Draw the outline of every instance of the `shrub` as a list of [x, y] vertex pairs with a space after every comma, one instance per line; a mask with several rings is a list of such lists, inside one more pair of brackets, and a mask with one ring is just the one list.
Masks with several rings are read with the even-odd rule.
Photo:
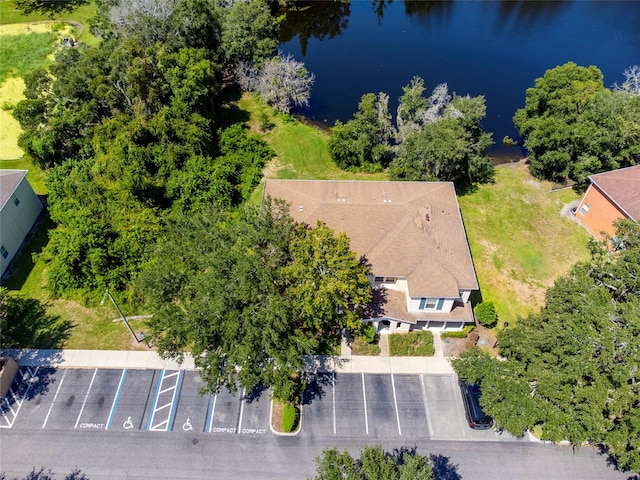
[[498, 321], [498, 315], [495, 308], [493, 302], [482, 302], [474, 307], [474, 311], [476, 318], [480, 324], [486, 327], [491, 328], [495, 327]]
[[260, 125], [260, 130], [263, 132], [267, 132], [271, 130], [275, 127], [275, 124], [271, 118], [266, 112], [262, 111], [258, 114]]
[[390, 356], [434, 356], [433, 334], [429, 331], [416, 331], [403, 334], [393, 334], [389, 335]]
[[460, 331], [446, 331], [441, 334], [441, 338], [466, 338], [469, 333], [475, 328], [473, 325], [467, 325]]
[[289, 403], [284, 406], [282, 418], [282, 426], [283, 432], [289, 433], [293, 431], [297, 425], [298, 419], [298, 410], [293, 404]]
[[371, 324], [364, 324], [359, 333], [359, 335], [364, 342], [371, 344], [377, 341], [377, 335], [374, 326]]

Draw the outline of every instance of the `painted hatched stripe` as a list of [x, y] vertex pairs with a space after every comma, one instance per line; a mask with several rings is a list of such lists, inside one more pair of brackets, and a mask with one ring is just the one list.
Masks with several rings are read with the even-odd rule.
[[[16, 392], [10, 387], [9, 392], [12, 397], [3, 399], [0, 403], [0, 414], [5, 420], [6, 424], [0, 424], [0, 428], [12, 428], [16, 418], [24, 401], [24, 397], [26, 397], [32, 385], [30, 380], [22, 396], [20, 396], [20, 391]], [[20, 369], [19, 373], [23, 378], [25, 370], [30, 375], [30, 379], [36, 377], [39, 367], [32, 368], [28, 367], [25, 369]], [[16, 407], [14, 410], [14, 404]]]
[[157, 387], [151, 414], [148, 424], [148, 431], [169, 431], [175, 415], [175, 408], [183, 377], [183, 371], [181, 370], [169, 373], [163, 370]]

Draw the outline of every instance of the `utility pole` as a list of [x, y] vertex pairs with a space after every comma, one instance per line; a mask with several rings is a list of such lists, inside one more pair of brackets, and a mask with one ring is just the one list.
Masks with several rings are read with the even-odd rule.
[[115, 300], [110, 293], [108, 289], [107, 289], [104, 296], [100, 303], [102, 305], [104, 305], [104, 301], [106, 296], [108, 296], [112, 302], [117, 311], [118, 312], [130, 333], [133, 340], [137, 343], [141, 343], [143, 341], [138, 339], [136, 335], [132, 329], [127, 319], [122, 312]]

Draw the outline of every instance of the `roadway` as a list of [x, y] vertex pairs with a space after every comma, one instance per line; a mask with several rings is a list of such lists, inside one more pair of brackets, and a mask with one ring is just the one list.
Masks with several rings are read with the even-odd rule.
[[143, 369], [23, 367], [13, 388], [11, 401], [2, 403], [0, 411], [0, 466], [7, 476], [24, 475], [34, 467], [44, 466], [62, 476], [77, 466], [91, 479], [107, 478], [307, 478], [313, 474], [313, 459], [326, 447], [348, 448], [355, 455], [363, 445], [381, 443], [385, 448], [416, 447], [421, 454], [441, 455], [451, 479], [549, 478], [568, 479], [608, 478], [615, 479], [628, 477], [608, 467], [604, 458], [591, 448], [573, 449], [520, 440], [493, 430], [472, 431], [465, 424], [460, 393], [453, 374], [322, 373], [315, 376], [303, 398], [302, 430], [295, 436], [279, 436], [270, 430], [270, 392], [221, 392], [215, 395], [198, 395], [203, 384], [195, 371], [172, 369]]

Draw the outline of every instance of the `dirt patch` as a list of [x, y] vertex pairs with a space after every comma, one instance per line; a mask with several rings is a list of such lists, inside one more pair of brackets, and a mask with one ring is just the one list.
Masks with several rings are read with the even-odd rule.
[[22, 157], [24, 154], [23, 150], [18, 146], [18, 137], [21, 133], [21, 129], [18, 121], [12, 116], [11, 112], [15, 105], [24, 98], [24, 81], [20, 78], [9, 78], [0, 85], [0, 124], [2, 127], [0, 130], [0, 160], [14, 160]]
[[475, 330], [470, 333], [466, 338], [442, 338], [443, 353], [445, 357], [457, 357], [463, 352], [475, 346], [487, 351], [494, 356], [498, 356], [497, 339], [494, 330], [486, 328], [482, 326], [477, 326]]
[[274, 431], [278, 432], [283, 433], [282, 426], [282, 420], [284, 408], [284, 404], [274, 401], [272, 403], [271, 422], [271, 426]]
[[69, 26], [61, 30], [62, 35], [69, 34], [73, 27], [75, 30], [76, 37], [80, 37], [85, 27], [80, 23], [76, 21], [42, 20], [34, 22], [0, 25], [0, 35], [18, 35], [32, 33], [43, 33], [52, 31], [53, 25], [62, 24], [68, 24]]

